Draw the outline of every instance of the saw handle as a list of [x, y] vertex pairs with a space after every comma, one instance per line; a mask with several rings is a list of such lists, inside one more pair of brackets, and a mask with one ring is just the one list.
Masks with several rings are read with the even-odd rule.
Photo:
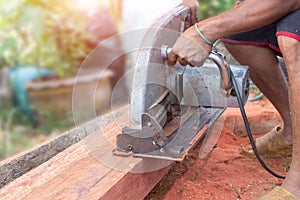
[[231, 93], [233, 86], [232, 82], [231, 81], [231, 75], [228, 63], [225, 60], [225, 56], [215, 51], [210, 53], [208, 59], [209, 59], [215, 63], [217, 65], [220, 72], [221, 79], [220, 81], [220, 85], [223, 91], [222, 90], [222, 94], [226, 97], [229, 97]]
[[[220, 86], [222, 90], [222, 92], [221, 90], [223, 96], [228, 97], [230, 96], [233, 86], [232, 82], [231, 81], [231, 77], [228, 64], [225, 60], [225, 56], [222, 54], [216, 51], [214, 51], [209, 54], [208, 59], [214, 62], [217, 66], [220, 72], [221, 79], [220, 80]], [[172, 52], [172, 48], [169, 47], [165, 45], [164, 44], [161, 48], [161, 54], [163, 58], [167, 59], [170, 52]]]

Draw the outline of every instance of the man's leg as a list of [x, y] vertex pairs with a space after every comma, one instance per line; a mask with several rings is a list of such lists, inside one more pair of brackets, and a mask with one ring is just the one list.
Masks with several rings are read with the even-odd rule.
[[292, 134], [290, 112], [289, 107], [287, 82], [282, 71], [277, 58], [274, 52], [270, 49], [266, 47], [247, 45], [240, 45], [225, 43], [225, 45], [232, 55], [243, 65], [249, 66], [250, 74], [251, 79], [265, 96], [269, 99], [280, 114], [283, 120], [284, 127], [278, 133], [278, 137], [288, 145], [292, 145]]
[[300, 50], [300, 42], [295, 39], [284, 36], [279, 36], [278, 39], [280, 48], [282, 52], [287, 68], [289, 76], [289, 97], [291, 113], [293, 134], [293, 153], [292, 164], [287, 176], [282, 186], [283, 187], [291, 192], [300, 198], [300, 58], [299, 54]]

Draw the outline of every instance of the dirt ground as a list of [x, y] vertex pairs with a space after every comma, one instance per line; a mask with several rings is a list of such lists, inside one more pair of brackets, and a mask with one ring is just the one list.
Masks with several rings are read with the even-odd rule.
[[[238, 199], [256, 199], [269, 191], [277, 185], [282, 184], [282, 179], [277, 178], [265, 171], [257, 160], [248, 158], [241, 155], [241, 146], [248, 142], [248, 138], [244, 137], [246, 132], [242, 120], [239, 109], [230, 108], [226, 110], [225, 116], [226, 122], [219, 139], [215, 147], [209, 155], [203, 159], [198, 158], [199, 145], [195, 148], [183, 162], [179, 162], [174, 165], [170, 171], [154, 188], [145, 199], [148, 200], [153, 199], [174, 200], [197, 199], [201, 200]], [[247, 103], [246, 110], [251, 126], [252, 131], [257, 138], [261, 134], [265, 133], [280, 123], [280, 117], [269, 101], [264, 98], [261, 100]], [[271, 168], [280, 173], [285, 175], [290, 163], [291, 158], [269, 158], [264, 160]]]

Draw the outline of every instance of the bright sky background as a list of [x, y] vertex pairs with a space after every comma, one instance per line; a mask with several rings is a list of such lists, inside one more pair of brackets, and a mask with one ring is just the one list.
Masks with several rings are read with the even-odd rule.
[[[182, 0], [124, 0], [120, 1], [123, 5], [122, 6], [122, 17], [121, 21], [124, 32], [125, 31], [141, 28], [145, 28], [150, 26], [153, 22], [153, 21], [166, 12], [171, 9], [178, 5]], [[109, 6], [110, 2], [116, 2], [116, 0], [74, 0], [76, 3], [79, 9], [86, 10], [90, 12], [94, 12], [98, 5], [104, 5]]]
[[92, 9], [98, 6], [99, 5], [107, 5], [109, 4], [109, 0], [74, 0], [76, 3], [78, 7], [78, 8], [87, 10]]

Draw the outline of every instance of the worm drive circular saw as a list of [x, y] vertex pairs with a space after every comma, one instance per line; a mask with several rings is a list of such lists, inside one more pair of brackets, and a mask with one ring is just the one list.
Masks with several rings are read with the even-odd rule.
[[[189, 8], [184, 6], [180, 6], [173, 9], [157, 20], [147, 32], [145, 36], [137, 57], [132, 89], [130, 107], [130, 127], [122, 127], [122, 133], [117, 135], [117, 147], [113, 151], [114, 155], [125, 156], [130, 156], [154, 158], [181, 161], [188, 153], [200, 140], [204, 138], [203, 147], [208, 146], [206, 149], [211, 149], [216, 143], [220, 133], [209, 132], [208, 130], [222, 114], [227, 107], [238, 107], [239, 105], [235, 96], [236, 92], [232, 86], [230, 74], [233, 74], [238, 85], [238, 89], [244, 104], [247, 102], [249, 91], [249, 72], [247, 66], [229, 65], [225, 60], [225, 56], [216, 51], [211, 52], [206, 63], [202, 66], [193, 67], [177, 64], [173, 66], [169, 66], [166, 59], [171, 47], [182, 32], [191, 26], [191, 12]], [[233, 73], [229, 73], [229, 67]]]

